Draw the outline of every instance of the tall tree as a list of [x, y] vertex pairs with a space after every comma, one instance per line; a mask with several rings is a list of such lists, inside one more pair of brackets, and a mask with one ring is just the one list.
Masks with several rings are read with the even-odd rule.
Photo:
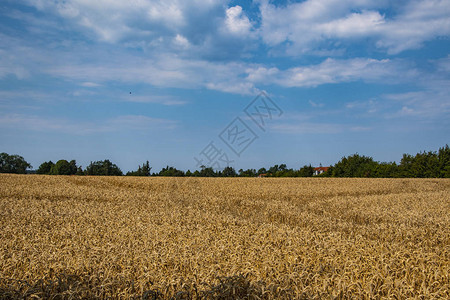
[[39, 167], [36, 173], [39, 174], [50, 174], [52, 168], [55, 164], [50, 160], [50, 161], [42, 163]]
[[144, 162], [142, 166], [143, 167], [139, 166], [137, 171], [135, 171], [127, 172], [126, 176], [150, 176], [151, 174], [150, 172], [152, 168], [150, 167], [148, 159], [145, 164]]
[[222, 176], [225, 177], [236, 177], [237, 175], [237, 174], [234, 168], [229, 166], [228, 166], [224, 168], [222, 172]]
[[257, 171], [257, 175], [266, 174], [267, 172], [266, 168], [263, 167], [261, 168]]
[[209, 167], [201, 166], [201, 171], [200, 169], [199, 176], [202, 177], [216, 177], [218, 175], [214, 170], [212, 167]]
[[256, 173], [257, 174], [255, 169], [249, 169], [245, 170], [241, 169], [239, 171], [239, 176], [242, 177], [256, 177]]
[[52, 166], [50, 171], [49, 174], [54, 175], [74, 175], [77, 173], [78, 169], [76, 165], [76, 161], [72, 159], [69, 163], [67, 160], [62, 159]]
[[299, 169], [298, 173], [297, 173], [299, 177], [312, 177], [314, 173], [314, 169], [310, 164], [309, 166], [305, 165], [303, 167]]
[[438, 152], [439, 170], [439, 177], [450, 178], [450, 149], [448, 145], [444, 147], [440, 148]]
[[0, 173], [8, 173], [25, 174], [27, 169], [31, 168], [32, 167], [22, 156], [16, 155], [10, 155], [6, 153], [2, 152], [4, 153], [0, 153]]

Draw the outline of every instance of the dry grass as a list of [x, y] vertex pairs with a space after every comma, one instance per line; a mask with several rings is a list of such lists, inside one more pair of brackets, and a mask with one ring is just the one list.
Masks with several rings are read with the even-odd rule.
[[353, 298], [450, 298], [450, 180], [416, 179], [346, 179], [208, 178], [177, 178], [75, 177], [0, 175], [0, 298], [50, 298], [59, 299], [82, 298], [196, 299]]

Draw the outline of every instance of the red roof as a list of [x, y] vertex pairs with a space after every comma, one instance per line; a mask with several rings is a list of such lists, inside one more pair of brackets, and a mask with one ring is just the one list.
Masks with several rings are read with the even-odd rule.
[[328, 167], [317, 167], [313, 169], [315, 170], [313, 171], [321, 171], [325, 172], [330, 168]]

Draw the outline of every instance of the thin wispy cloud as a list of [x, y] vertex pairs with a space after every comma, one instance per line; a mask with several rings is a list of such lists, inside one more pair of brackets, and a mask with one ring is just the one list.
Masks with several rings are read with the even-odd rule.
[[58, 118], [50, 117], [46, 118], [36, 115], [14, 114], [8, 114], [6, 115], [0, 115], [0, 127], [4, 130], [8, 129], [43, 132], [59, 132], [64, 134], [87, 135], [98, 134], [112, 132], [129, 131], [127, 132], [140, 131], [171, 130], [178, 126], [178, 121], [150, 117], [141, 115], [125, 115], [99, 121], [83, 122], [71, 120], [66, 118]]
[[169, 106], [179, 106], [187, 104], [188, 102], [183, 100], [176, 97], [170, 96], [153, 95], [145, 96], [138, 96], [130, 94], [121, 98], [125, 101], [131, 102], [144, 103], [155, 103], [164, 105]]

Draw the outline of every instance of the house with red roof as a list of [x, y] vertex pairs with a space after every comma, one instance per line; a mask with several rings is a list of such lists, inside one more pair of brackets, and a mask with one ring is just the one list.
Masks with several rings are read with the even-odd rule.
[[325, 172], [330, 168], [328, 167], [323, 167], [322, 166], [314, 168], [314, 172], [313, 174], [314, 176], [319, 175]]

